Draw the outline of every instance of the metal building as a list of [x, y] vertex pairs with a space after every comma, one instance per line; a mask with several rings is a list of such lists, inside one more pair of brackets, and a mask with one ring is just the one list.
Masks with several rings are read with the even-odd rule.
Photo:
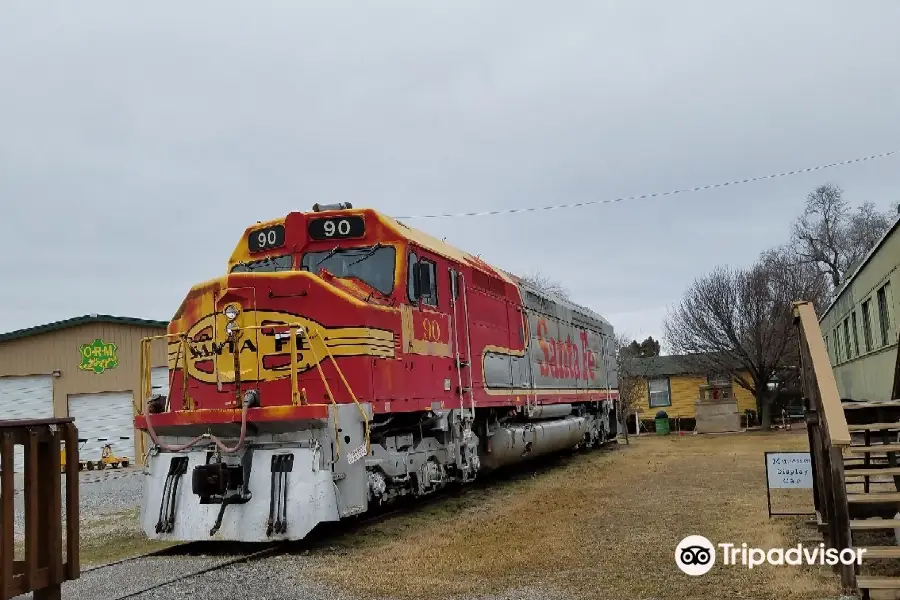
[[[132, 428], [135, 406], [139, 399], [141, 338], [165, 334], [167, 322], [93, 314], [0, 334], [0, 419], [40, 418], [73, 416], [79, 431], [79, 438], [84, 440], [81, 451], [82, 460], [99, 460], [104, 445], [109, 444], [116, 455], [127, 457], [137, 464], [141, 463], [147, 441]], [[164, 344], [155, 344], [153, 350], [153, 386], [166, 394], [168, 385]], [[15, 471], [22, 471], [23, 457], [17, 445]]]

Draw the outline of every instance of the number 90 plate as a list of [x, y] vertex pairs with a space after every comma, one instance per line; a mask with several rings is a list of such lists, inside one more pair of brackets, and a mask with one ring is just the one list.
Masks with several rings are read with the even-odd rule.
[[250, 252], [258, 252], [280, 247], [285, 244], [285, 230], [283, 225], [275, 225], [269, 227], [261, 228], [250, 232], [248, 238], [248, 245]]
[[365, 223], [362, 216], [345, 216], [341, 217], [332, 217], [313, 219], [309, 221], [308, 228], [309, 239], [318, 240], [358, 238], [365, 236]]

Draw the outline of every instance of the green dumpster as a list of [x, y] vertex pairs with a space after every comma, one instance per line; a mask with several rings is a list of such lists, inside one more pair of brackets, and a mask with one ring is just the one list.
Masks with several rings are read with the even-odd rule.
[[655, 429], [657, 435], [668, 435], [670, 432], [670, 425], [668, 416], [666, 412], [662, 410], [657, 412], [655, 420]]

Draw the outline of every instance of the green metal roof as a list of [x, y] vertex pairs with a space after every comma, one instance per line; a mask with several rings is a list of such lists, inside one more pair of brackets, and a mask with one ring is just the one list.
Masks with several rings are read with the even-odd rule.
[[91, 314], [53, 322], [0, 334], [0, 342], [5, 342], [82, 325], [103, 323], [163, 329], [167, 328], [169, 322], [128, 317], [121, 317], [109, 315]]
[[[714, 355], [710, 354], [665, 355], [652, 357], [626, 359], [622, 366], [625, 373], [637, 377], [659, 377], [679, 375], [706, 375], [711, 373], [713, 369], [709, 361], [705, 357]], [[744, 369], [738, 364], [734, 364], [734, 369], [739, 370]]]

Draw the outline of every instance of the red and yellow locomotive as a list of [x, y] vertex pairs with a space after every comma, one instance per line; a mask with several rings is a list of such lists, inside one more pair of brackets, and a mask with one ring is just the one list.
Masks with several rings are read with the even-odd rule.
[[150, 394], [150, 340], [145, 340], [143, 383], [144, 409], [135, 424], [152, 436], [141, 516], [144, 530], [150, 537], [183, 540], [218, 538], [248, 541], [303, 538], [316, 524], [354, 515], [401, 496], [429, 494], [451, 483], [471, 481], [479, 472], [578, 445], [599, 445], [615, 438], [617, 420], [611, 325], [595, 312], [550, 295], [447, 244], [373, 210], [341, 205], [321, 206], [248, 228], [229, 261], [227, 275], [193, 286], [172, 319], [166, 337], [170, 377], [166, 396]]

